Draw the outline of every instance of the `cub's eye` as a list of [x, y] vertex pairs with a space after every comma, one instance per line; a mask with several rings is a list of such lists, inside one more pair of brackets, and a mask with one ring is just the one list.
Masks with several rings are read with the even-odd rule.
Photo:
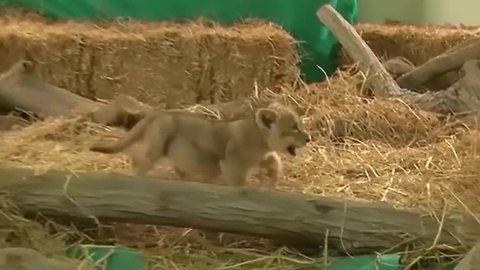
[[298, 125], [296, 122], [294, 125], [293, 123], [292, 129], [295, 131], [299, 131]]

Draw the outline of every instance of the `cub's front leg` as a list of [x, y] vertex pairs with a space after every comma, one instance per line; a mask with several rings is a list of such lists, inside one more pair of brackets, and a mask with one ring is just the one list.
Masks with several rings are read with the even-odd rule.
[[272, 152], [271, 153], [267, 153], [265, 157], [262, 159], [258, 165], [260, 169], [265, 169], [266, 171], [266, 176], [269, 178], [268, 185], [275, 188], [277, 184], [284, 176], [283, 169], [283, 165], [281, 159], [276, 152]]
[[244, 154], [242, 153], [241, 148], [236, 145], [232, 141], [227, 144], [225, 158], [221, 163], [221, 169], [222, 167], [224, 181], [228, 184], [232, 186], [240, 187], [244, 186], [247, 179], [248, 172], [250, 165]]

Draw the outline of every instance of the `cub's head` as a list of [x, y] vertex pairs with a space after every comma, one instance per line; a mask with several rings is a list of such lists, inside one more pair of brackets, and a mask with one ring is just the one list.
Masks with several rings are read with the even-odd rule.
[[284, 106], [277, 103], [274, 103], [266, 108], [261, 108], [257, 110], [255, 116], [256, 122], [260, 129], [263, 130], [266, 137], [267, 143], [271, 151], [286, 152], [293, 156], [296, 156], [296, 149], [305, 146], [310, 140], [310, 135], [306, 133], [300, 120], [298, 115], [292, 110]]

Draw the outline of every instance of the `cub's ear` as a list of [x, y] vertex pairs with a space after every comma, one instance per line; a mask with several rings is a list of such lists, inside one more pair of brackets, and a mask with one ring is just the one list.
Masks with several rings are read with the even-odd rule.
[[256, 115], [256, 122], [259, 127], [264, 128], [270, 129], [272, 124], [277, 120], [277, 114], [274, 110], [263, 108], [257, 110]]
[[22, 60], [18, 63], [20, 63], [22, 70], [22, 72], [28, 73], [32, 71], [34, 71], [33, 70], [35, 66], [35, 62], [28, 60]]

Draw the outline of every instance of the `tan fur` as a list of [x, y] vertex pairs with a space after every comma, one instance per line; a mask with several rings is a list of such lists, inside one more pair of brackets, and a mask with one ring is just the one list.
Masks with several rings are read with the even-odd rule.
[[178, 174], [183, 177], [199, 175], [212, 179], [219, 179], [231, 185], [240, 186], [244, 184], [250, 169], [256, 166], [266, 169], [273, 185], [283, 176], [281, 160], [275, 152], [285, 152], [295, 156], [295, 150], [306, 145], [311, 137], [305, 132], [297, 114], [288, 108], [279, 104], [275, 103], [265, 108], [260, 108], [250, 117], [232, 121], [212, 120], [206, 119], [192, 113], [163, 111], [149, 114], [130, 130], [126, 136], [115, 143], [110, 145], [97, 145], [89, 148], [93, 151], [107, 153], [130, 152], [134, 174], [144, 176], [149, 172], [159, 159], [168, 159]]
[[283, 165], [280, 158], [276, 152], [271, 152], [266, 154], [262, 161], [259, 163], [259, 167], [266, 170], [266, 174], [267, 176], [270, 180], [270, 185], [275, 186], [277, 182], [283, 178]]

